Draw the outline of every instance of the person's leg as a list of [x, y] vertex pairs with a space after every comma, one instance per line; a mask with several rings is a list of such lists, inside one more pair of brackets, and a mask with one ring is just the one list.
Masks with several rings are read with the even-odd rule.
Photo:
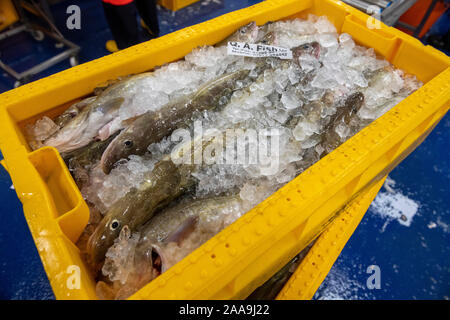
[[102, 2], [106, 19], [108, 23], [111, 32], [116, 43], [118, 48], [122, 49], [127, 47], [126, 35], [121, 25], [121, 20], [116, 10], [116, 6], [108, 3]]
[[155, 36], [159, 36], [159, 31], [160, 33], [157, 15], [156, 0], [135, 0], [136, 6], [139, 14], [142, 19], [150, 30], [153, 35]]
[[[135, 4], [132, 2], [125, 5], [117, 6], [116, 9], [120, 18], [121, 26], [124, 32], [123, 33], [126, 37], [124, 42], [125, 46], [124, 48], [129, 47], [135, 45], [139, 43], [139, 32], [137, 20], [137, 15], [136, 8]], [[122, 49], [119, 45], [117, 46]]]
[[138, 33], [138, 28], [136, 18], [136, 9], [133, 3], [125, 5], [114, 5], [107, 3], [102, 2], [103, 4], [105, 15], [112, 34], [117, 45], [118, 49], [123, 49], [136, 44], [139, 42]]

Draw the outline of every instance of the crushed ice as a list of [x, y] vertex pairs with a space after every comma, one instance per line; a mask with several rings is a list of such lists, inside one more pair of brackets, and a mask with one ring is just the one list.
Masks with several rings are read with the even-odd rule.
[[[272, 67], [257, 74], [256, 64], [249, 58], [227, 55], [226, 46], [217, 47], [207, 46], [196, 48], [182, 60], [164, 65], [142, 79], [125, 94], [125, 103], [111, 125], [114, 130], [123, 127], [123, 121], [150, 110], [157, 110], [172, 99], [193, 92], [203, 84], [225, 73], [245, 68], [250, 69], [256, 80], [250, 85], [234, 92], [231, 98], [220, 111], [211, 111], [193, 115], [193, 120], [201, 120], [204, 130], [213, 129], [223, 133], [230, 128], [241, 128], [263, 130], [276, 130], [278, 146], [277, 165], [273, 168], [264, 163], [251, 163], [215, 164], [199, 166], [192, 174], [199, 181], [193, 197], [204, 197], [237, 191], [242, 201], [241, 207], [218, 226], [205, 228], [215, 232], [195, 232], [185, 241], [183, 251], [177, 244], [168, 244], [167, 249], [171, 260], [170, 265], [178, 261], [225, 226], [231, 223], [318, 160], [324, 149], [320, 136], [329, 120], [351, 93], [362, 92], [366, 100], [358, 113], [359, 118], [348, 124], [341, 122], [334, 128], [341, 143], [386, 112], [421, 86], [420, 82], [389, 64], [386, 60], [378, 58], [373, 50], [357, 45], [349, 34], [338, 34], [333, 24], [325, 18], [310, 15], [306, 21], [298, 19], [271, 23], [260, 29], [275, 33], [275, 45], [290, 48], [315, 41], [321, 45], [319, 56], [307, 55], [300, 56], [297, 68], [293, 63], [285, 64], [275, 59], [270, 60]], [[149, 146], [152, 156], [130, 156], [128, 160], [124, 159], [106, 176], [98, 166], [92, 169], [89, 184], [83, 187], [82, 193], [86, 200], [105, 213], [112, 204], [145, 179], [145, 175], [164, 154], [168, 154], [175, 145], [169, 136], [160, 142]], [[103, 273], [113, 281], [126, 282], [132, 254], [140, 235], [122, 234], [107, 254]], [[400, 194], [389, 195], [382, 192], [374, 202], [373, 208], [382, 214], [399, 218], [400, 223], [408, 224], [417, 211], [417, 203]], [[34, 141], [41, 141], [57, 130], [50, 118], [43, 118], [29, 131]], [[260, 139], [248, 135], [245, 145], [246, 152], [252, 151], [252, 143], [262, 143]], [[407, 222], [400, 220], [400, 213], [408, 217]], [[263, 140], [267, 147], [274, 142]], [[385, 210], [387, 203], [391, 209]]]

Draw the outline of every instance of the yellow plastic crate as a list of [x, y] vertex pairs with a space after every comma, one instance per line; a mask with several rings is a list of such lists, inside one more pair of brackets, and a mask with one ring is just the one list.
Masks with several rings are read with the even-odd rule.
[[294, 273], [277, 296], [275, 300], [307, 300], [312, 299], [315, 293], [326, 276], [354, 231], [360, 222], [368, 208], [382, 186], [386, 178], [383, 179], [364, 189], [359, 196], [347, 204], [319, 237], [302, 261]]
[[6, 28], [17, 21], [18, 21], [19, 18], [14, 6], [11, 0], [3, 0], [1, 1], [0, 2], [0, 31]]
[[191, 4], [200, 1], [198, 0], [158, 0], [158, 4], [170, 10], [175, 11], [176, 11], [185, 7]]
[[[0, 146], [17, 194], [23, 205], [24, 213], [55, 295], [59, 299], [96, 299], [94, 282], [80, 257], [78, 248], [74, 244], [88, 221], [89, 211], [80, 193], [56, 149], [47, 147], [31, 152], [23, 136], [23, 126], [44, 115], [54, 116], [60, 113], [72, 102], [91, 93], [97, 84], [116, 77], [148, 70], [156, 66], [182, 58], [196, 46], [217, 43], [239, 27], [253, 20], [260, 24], [285, 18], [304, 17], [308, 14], [325, 15], [334, 23], [338, 31], [350, 33], [357, 43], [371, 47], [397, 67], [416, 75], [425, 85], [270, 197], [135, 294], [131, 299], [243, 299], [290, 260], [325, 229], [341, 209], [364, 189], [380, 181], [403, 159], [421, 143], [448, 110], [450, 97], [450, 59], [444, 54], [393, 28], [382, 25], [381, 29], [368, 29], [365, 22], [368, 16], [336, 0], [269, 0], [264, 2], [170, 34], [64, 71], [10, 91], [0, 95]], [[72, 264], [81, 268], [81, 289], [71, 289], [67, 286]]]

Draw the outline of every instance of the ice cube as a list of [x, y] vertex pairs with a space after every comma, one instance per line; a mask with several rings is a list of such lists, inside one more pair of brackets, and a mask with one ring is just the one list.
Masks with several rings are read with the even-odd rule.
[[298, 98], [297, 94], [293, 88], [292, 87], [282, 93], [281, 101], [283, 105], [287, 110], [291, 110], [295, 109], [299, 107], [303, 104], [301, 100]]
[[45, 116], [38, 120], [37, 120], [34, 126], [28, 127], [28, 135], [29, 133], [31, 139], [38, 141], [42, 141], [46, 140], [49, 136], [53, 134], [59, 130], [59, 128], [53, 121], [53, 120], [46, 116]]
[[334, 25], [328, 20], [326, 16], [320, 16], [315, 23], [314, 26], [316, 30], [319, 34], [322, 33], [336, 33], [337, 31]]

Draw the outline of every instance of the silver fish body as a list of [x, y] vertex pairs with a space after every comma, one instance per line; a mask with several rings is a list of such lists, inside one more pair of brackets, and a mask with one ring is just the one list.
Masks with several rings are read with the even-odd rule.
[[58, 131], [44, 141], [44, 145], [48, 146], [52, 146], [56, 148], [61, 152], [69, 152], [85, 146], [91, 142], [97, 137], [99, 130], [118, 116], [120, 109], [124, 103], [128, 92], [131, 87], [135, 86], [137, 82], [153, 74], [144, 73], [128, 78], [113, 85], [108, 88], [92, 102], [83, 107], [81, 111], [68, 121], [64, 122], [64, 126]]
[[120, 133], [111, 143], [105, 151], [101, 159], [101, 163], [103, 171], [108, 174], [118, 160], [124, 159], [133, 154], [140, 155], [146, 153], [149, 145], [156, 142], [169, 135], [176, 129], [189, 124], [193, 113], [214, 109], [226, 103], [237, 88], [237, 83], [245, 79], [249, 75], [249, 70], [241, 70], [226, 74], [202, 86], [193, 94], [184, 96], [179, 99], [170, 102], [157, 111], [150, 111], [140, 116], [129, 126]]
[[90, 237], [87, 247], [91, 260], [95, 263], [102, 261], [107, 250], [118, 236], [125, 225], [129, 227], [132, 232], [136, 230], [153, 217], [154, 213], [195, 186], [196, 180], [191, 174], [198, 165], [191, 161], [195, 153], [200, 152], [210, 144], [212, 140], [207, 140], [203, 136], [183, 143], [171, 153], [167, 155], [157, 162], [152, 170], [146, 173], [146, 176], [138, 188], [133, 188], [123, 197], [117, 200], [111, 207]]
[[132, 234], [130, 229], [125, 225], [115, 243], [108, 251], [102, 273], [109, 276], [114, 283], [108, 284], [102, 281], [97, 285], [97, 291], [100, 297], [108, 299], [124, 299], [131, 295], [177, 262], [200, 246], [237, 218], [243, 213], [240, 197], [236, 195], [197, 199], [187, 198], [175, 205], [161, 211], [147, 223]]
[[107, 250], [118, 236], [122, 228], [126, 225], [133, 231], [142, 225], [152, 217], [155, 211], [163, 207], [187, 190], [193, 185], [193, 181], [188, 170], [185, 170], [183, 166], [179, 167], [170, 160], [164, 160], [157, 163], [152, 171], [148, 173], [145, 179], [138, 188], [132, 188], [126, 195], [115, 202], [106, 214], [93, 233], [90, 237], [87, 248], [93, 262], [96, 263], [102, 261]]
[[78, 115], [82, 110], [85, 107], [92, 103], [97, 98], [96, 96], [92, 96], [84, 99], [74, 104], [65, 111], [54, 120], [55, 124], [59, 126], [61, 128], [65, 126], [70, 120]]
[[344, 142], [343, 140], [336, 131], [337, 126], [341, 123], [345, 123], [345, 125], [349, 125], [352, 118], [355, 117], [362, 106], [364, 102], [364, 96], [361, 92], [357, 92], [350, 95], [345, 101], [344, 105], [338, 109], [336, 113], [332, 116], [329, 122], [325, 127], [323, 132], [321, 136], [321, 142], [324, 152], [319, 156], [323, 157], [330, 152], [335, 149]]
[[258, 31], [259, 31], [258, 27], [254, 21], [251, 22], [241, 27], [236, 31], [232, 34], [223, 40], [216, 44], [216, 46], [220, 46], [227, 45], [229, 41], [230, 42], [242, 42], [253, 43], [257, 40], [258, 36]]

